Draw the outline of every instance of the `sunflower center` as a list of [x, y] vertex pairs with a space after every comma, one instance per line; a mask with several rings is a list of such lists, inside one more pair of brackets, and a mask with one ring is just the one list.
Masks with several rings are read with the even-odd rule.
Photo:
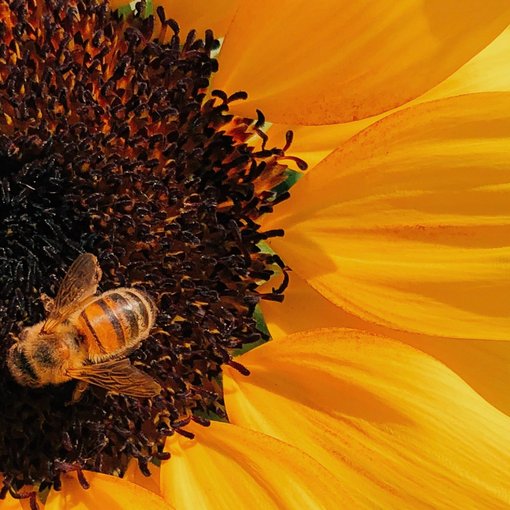
[[[265, 120], [259, 112], [257, 121], [231, 116], [228, 104], [245, 96], [206, 90], [217, 63], [210, 53], [219, 45], [209, 30], [201, 40], [192, 32], [181, 39], [178, 24], [158, 8], [156, 18], [143, 15], [143, 6], [127, 17], [111, 11], [105, 1], [0, 1], [0, 309], [2, 344], [0, 351], [0, 464], [5, 490], [18, 491], [26, 484], [35, 485], [41, 490], [60, 484], [60, 475], [66, 471], [87, 469], [122, 475], [131, 459], [136, 458], [142, 471], [148, 475], [151, 461], [167, 458], [162, 448], [166, 436], [182, 430], [191, 419], [206, 425], [211, 417], [225, 418], [220, 377], [222, 364], [244, 369], [232, 359], [232, 351], [265, 338], [252, 315], [260, 298], [282, 300], [283, 286], [266, 295], [258, 292], [257, 287], [272, 276], [275, 267], [285, 268], [279, 257], [260, 249], [260, 242], [282, 231], [262, 232], [256, 220], [282, 198], [273, 189], [286, 179], [285, 147], [268, 149], [261, 127]], [[22, 329], [45, 318], [41, 295], [54, 296], [66, 270], [79, 253], [94, 252], [103, 270], [100, 292], [123, 286], [139, 286], [157, 302], [158, 314], [154, 332], [130, 357], [132, 363], [158, 381], [164, 389], [158, 397], [142, 400], [109, 393], [93, 385], [76, 405], [68, 405], [75, 383], [31, 389], [15, 383], [5, 365], [6, 352]]]

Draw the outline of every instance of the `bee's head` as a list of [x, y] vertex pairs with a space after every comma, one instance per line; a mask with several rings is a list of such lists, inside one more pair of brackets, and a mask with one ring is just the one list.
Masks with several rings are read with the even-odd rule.
[[27, 345], [21, 334], [19, 337], [19, 341], [12, 345], [7, 354], [7, 365], [11, 374], [18, 383], [25, 386], [35, 387], [39, 386], [39, 378], [32, 364], [26, 349]]
[[69, 350], [57, 335], [51, 334], [41, 334], [41, 327], [37, 325], [25, 329], [21, 331], [15, 344], [12, 345], [8, 352], [7, 359], [7, 365], [12, 375], [19, 384], [31, 387], [39, 387], [51, 382], [53, 372], [58, 371], [61, 366], [69, 357]]

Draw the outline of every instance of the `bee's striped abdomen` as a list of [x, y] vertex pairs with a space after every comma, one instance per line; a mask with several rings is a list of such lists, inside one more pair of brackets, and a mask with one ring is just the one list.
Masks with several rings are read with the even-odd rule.
[[121, 288], [106, 292], [90, 303], [85, 307], [77, 318], [76, 325], [88, 349], [89, 358], [95, 361], [108, 357], [113, 353], [121, 352], [133, 346], [148, 336], [154, 322], [155, 311], [151, 301], [145, 294], [138, 290]]

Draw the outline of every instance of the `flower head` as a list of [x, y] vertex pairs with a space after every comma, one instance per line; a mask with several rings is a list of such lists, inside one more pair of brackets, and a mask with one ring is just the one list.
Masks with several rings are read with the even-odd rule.
[[[80, 401], [67, 407], [75, 383], [33, 390], [14, 383], [6, 367], [0, 373], [0, 471], [4, 474], [2, 496], [29, 497], [34, 509], [37, 490], [51, 509], [75, 504], [93, 506], [95, 495], [104, 506], [190, 509], [259, 508], [507, 508], [510, 420], [492, 404], [508, 411], [508, 315], [503, 309], [508, 288], [508, 249], [504, 241], [508, 228], [508, 152], [500, 142], [509, 136], [507, 93], [471, 94], [487, 88], [467, 83], [479, 64], [471, 62], [440, 84], [487, 45], [510, 23], [510, 9], [504, 0], [466, 0], [460, 13], [458, 3], [417, 0], [312, 4], [303, 0], [244, 2], [167, 0], [150, 15], [147, 1], [115, 14], [103, 1], [1, 2], [3, 44], [0, 48], [0, 193], [3, 234], [0, 241], [3, 341], [0, 360], [24, 327], [44, 317], [42, 294], [54, 296], [70, 263], [84, 250], [97, 255], [104, 273], [100, 291], [126, 286], [139, 287], [158, 303], [158, 319], [151, 336], [129, 355], [130, 362], [159, 382], [164, 390], [152, 399], [133, 399], [91, 386]], [[317, 165], [288, 192], [287, 162], [298, 171], [303, 163], [286, 155], [295, 125], [340, 122], [330, 127], [299, 127], [298, 151]], [[269, 333], [256, 320], [258, 302], [266, 317]], [[210, 29], [224, 38], [217, 64], [218, 45]], [[270, 128], [259, 108], [276, 124]], [[507, 89], [504, 79], [492, 87]], [[279, 272], [278, 284], [267, 280]]]
[[[243, 368], [232, 360], [232, 351], [263, 338], [252, 315], [260, 298], [280, 300], [283, 287], [261, 296], [256, 287], [271, 276], [275, 265], [285, 266], [276, 255], [262, 252], [257, 243], [282, 232], [263, 232], [257, 222], [260, 215], [271, 211], [277, 195], [272, 191], [285, 177], [285, 150], [266, 147], [262, 115], [255, 121], [230, 115], [229, 103], [244, 96], [214, 90], [208, 100], [205, 92], [217, 64], [210, 54], [218, 45], [210, 30], [199, 40], [192, 31], [181, 40], [177, 23], [158, 8], [159, 31], [155, 31], [154, 16], [143, 17], [142, 6], [127, 19], [111, 10], [105, 1], [69, 2], [2, 3], [1, 124], [0, 155], [2, 159], [1, 314], [3, 338], [2, 359], [21, 329], [45, 317], [41, 294], [55, 295], [65, 270], [81, 251], [96, 253], [103, 272], [100, 291], [127, 286], [141, 286], [156, 300], [158, 312], [154, 334], [131, 355], [132, 362], [162, 384], [163, 393], [147, 402], [108, 393], [94, 386], [78, 404], [67, 406], [74, 383], [34, 390], [15, 384], [7, 370], [3, 369], [0, 400], [6, 407], [1, 415], [0, 466], [5, 486], [17, 491], [27, 484], [59, 487], [61, 472], [86, 469], [122, 474], [133, 457], [147, 475], [151, 461], [169, 457], [163, 450], [165, 438], [194, 419], [207, 425], [209, 413], [226, 418], [218, 378], [223, 363]], [[262, 141], [258, 150], [246, 142], [251, 136]], [[34, 365], [25, 359], [28, 370], [35, 372]]]

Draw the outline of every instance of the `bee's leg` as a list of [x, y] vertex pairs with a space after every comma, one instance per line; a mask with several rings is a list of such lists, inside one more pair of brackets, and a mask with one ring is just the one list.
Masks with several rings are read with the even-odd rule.
[[84, 381], [78, 381], [74, 390], [73, 393], [71, 401], [67, 402], [66, 405], [72, 405], [76, 403], [81, 399], [84, 392], [85, 392], [89, 385], [90, 384]]
[[40, 298], [46, 312], [48, 313], [52, 311], [54, 307], [54, 299], [49, 297], [46, 293], [41, 293]]

